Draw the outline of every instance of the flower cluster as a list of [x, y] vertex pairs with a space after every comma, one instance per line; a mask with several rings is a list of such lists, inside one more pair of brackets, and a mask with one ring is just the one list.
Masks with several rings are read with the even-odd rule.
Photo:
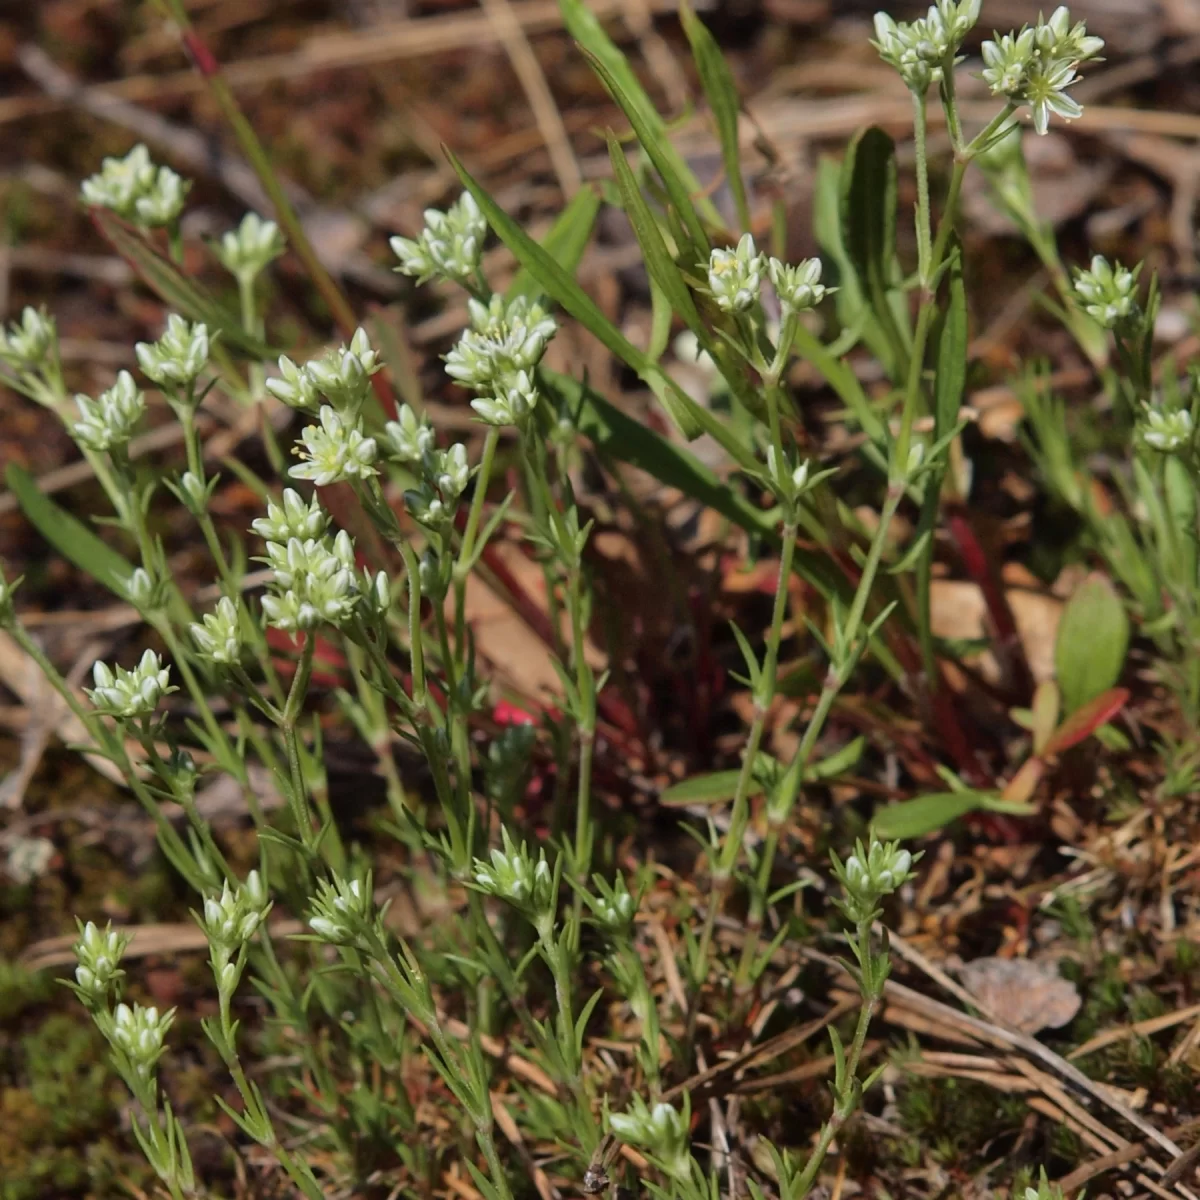
[[365, 436], [359, 419], [342, 416], [330, 405], [323, 405], [319, 411], [320, 425], [308, 425], [301, 433], [301, 439], [294, 451], [302, 461], [290, 469], [289, 474], [292, 478], [311, 480], [318, 487], [358, 479], [365, 479], [378, 474], [374, 464], [378, 456], [376, 439]]
[[190, 184], [168, 167], [154, 165], [144, 144], [138, 144], [123, 158], [107, 158], [103, 160], [101, 171], [82, 182], [82, 196], [87, 205], [109, 209], [124, 219], [148, 228], [174, 224], [181, 213]]
[[133, 1071], [144, 1080], [150, 1078], [164, 1049], [164, 1038], [174, 1019], [174, 1009], [160, 1014], [156, 1007], [144, 1007], [138, 1003], [132, 1006], [122, 1003], [117, 1005], [113, 1014], [98, 1014], [97, 1022], [113, 1047], [124, 1055]]
[[78, 962], [75, 974], [77, 992], [88, 1005], [100, 1006], [105, 1002], [110, 991], [116, 988], [124, 973], [120, 968], [120, 962], [132, 936], [114, 931], [109, 923], [102, 931], [90, 920], [86, 925], [79, 925], [80, 937], [72, 949]]
[[446, 357], [447, 373], [462, 385], [476, 391], [496, 393], [521, 372], [532, 372], [540, 361], [557, 328], [554, 320], [540, 303], [520, 295], [507, 303], [501, 295], [494, 295], [486, 306], [475, 298], [468, 301], [470, 324], [457, 345]]
[[1137, 313], [1137, 277], [1140, 271], [1140, 264], [1132, 270], [1119, 263], [1112, 265], [1103, 256], [1097, 255], [1092, 258], [1089, 268], [1076, 270], [1074, 290], [1085, 312], [1104, 328], [1112, 329]]
[[410, 406], [404, 403], [399, 410], [397, 420], [386, 423], [385, 430], [392, 458], [406, 464], [418, 462], [435, 447], [435, 434], [428, 422], [422, 418], [418, 418]]
[[537, 923], [546, 923], [552, 917], [555, 905], [553, 874], [542, 850], [535, 861], [525, 844], [516, 845], [506, 827], [502, 827], [503, 848], [494, 848], [490, 853], [490, 862], [476, 859], [474, 866], [474, 881], [480, 890], [506, 901], [523, 910]]
[[251, 530], [266, 541], [284, 544], [294, 538], [304, 541], [321, 537], [329, 527], [330, 518], [317, 497], [306, 503], [294, 489], [287, 488], [282, 495], [282, 504], [269, 502], [266, 516], [257, 518], [252, 522]]
[[747, 311], [758, 301], [764, 275], [769, 279], [776, 292], [785, 316], [807, 310], [817, 305], [834, 290], [821, 285], [822, 265], [819, 259], [807, 259], [794, 266], [763, 254], [757, 248], [751, 234], [744, 234], [734, 249], [716, 248], [711, 253], [708, 271], [709, 288], [715, 302], [722, 311], [733, 313]]
[[223, 666], [237, 665], [241, 661], [242, 645], [242, 630], [237, 608], [227, 595], [219, 600], [214, 612], [203, 615], [203, 624], [191, 623], [189, 631], [201, 658], [210, 663]]
[[133, 670], [127, 670], [119, 666], [112, 668], [102, 661], [98, 661], [93, 668], [94, 689], [88, 690], [89, 699], [99, 712], [123, 719], [145, 718], [152, 715], [162, 697], [178, 690], [169, 683], [169, 670], [154, 651], [147, 649]]
[[82, 395], [75, 396], [81, 419], [72, 426], [76, 440], [86, 448], [98, 452], [105, 452], [124, 447], [130, 440], [145, 410], [145, 399], [129, 372], [121, 370], [113, 386], [94, 400]]
[[913, 856], [896, 842], [883, 843], [872, 837], [868, 850], [859, 841], [854, 851], [842, 865], [834, 858], [834, 869], [842, 884], [845, 894], [844, 910], [855, 920], [871, 919], [881, 899], [900, 888], [912, 875]]
[[464, 444], [456, 443], [445, 450], [431, 449], [426, 451], [421, 461], [422, 480], [419, 487], [405, 492], [405, 504], [414, 519], [433, 531], [443, 531], [452, 519], [472, 474]]
[[626, 1113], [614, 1113], [609, 1116], [609, 1126], [612, 1133], [624, 1142], [643, 1148], [657, 1159], [666, 1173], [676, 1180], [687, 1180], [691, 1174], [691, 1159], [689, 1150], [687, 1101], [683, 1114], [664, 1100], [649, 1107], [641, 1096], [636, 1096]]
[[169, 314], [165, 331], [156, 343], [136, 343], [135, 352], [143, 374], [162, 387], [191, 389], [208, 362], [210, 347], [210, 334], [204, 323], [191, 324], [178, 314]]
[[361, 594], [355, 571], [353, 541], [344, 530], [331, 539], [327, 536], [304, 539], [292, 537], [285, 542], [268, 541], [264, 560], [273, 571], [276, 592], [265, 595], [262, 600], [263, 611], [271, 624], [287, 632], [310, 630], [325, 621], [338, 627], [351, 616]]
[[394, 236], [389, 243], [401, 264], [395, 269], [400, 273], [414, 277], [422, 284], [436, 277], [462, 283], [470, 279], [479, 266], [483, 243], [487, 233], [487, 224], [471, 193], [465, 193], [447, 212], [431, 209], [424, 212], [424, 228], [415, 240]]
[[285, 355], [278, 360], [280, 377], [266, 381], [267, 390], [290, 407], [312, 412], [317, 410], [323, 399], [334, 405], [340, 415], [351, 415], [357, 412], [365, 397], [370, 377], [383, 367], [378, 354], [371, 346], [366, 331], [361, 328], [354, 333], [349, 346], [343, 345], [300, 367]]
[[872, 42], [882, 59], [897, 70], [908, 87], [915, 92], [924, 93], [932, 83], [940, 82], [946, 70], [953, 66], [958, 48], [979, 17], [982, 0], [938, 0], [929, 8], [926, 16], [910, 22], [897, 22], [886, 13], [879, 12], [874, 17], [875, 38]]
[[244, 216], [237, 230], [227, 231], [214, 247], [215, 254], [224, 267], [241, 282], [249, 284], [271, 262], [282, 255], [286, 247], [284, 239], [275, 222], [263, 219], [251, 211]]
[[321, 939], [334, 944], [355, 944], [367, 933], [371, 925], [374, 904], [369, 874], [365, 880], [355, 879], [348, 881], [336, 876], [332, 881], [322, 880], [318, 882], [316, 895], [313, 902], [313, 912], [308, 921], [310, 927]]
[[12, 322], [6, 327], [0, 326], [0, 361], [22, 375], [44, 370], [48, 363], [57, 362], [57, 333], [54, 318], [44, 311], [27, 306], [23, 310], [20, 320]]
[[238, 967], [232, 960], [253, 936], [266, 919], [271, 906], [259, 873], [251, 870], [244, 883], [235, 889], [225, 880], [220, 896], [210, 896], [205, 899], [202, 917], [198, 920], [211, 948], [213, 970], [219, 987], [224, 992], [232, 991], [236, 985], [239, 972]]
[[623, 876], [618, 873], [614, 884], [609, 885], [603, 877], [598, 875], [593, 878], [597, 894], [585, 893], [585, 898], [597, 924], [611, 935], [622, 936], [628, 933], [638, 904], [633, 895], [629, 892]]
[[1012, 104], [1030, 106], [1035, 131], [1042, 135], [1047, 132], [1051, 113], [1070, 121], [1082, 115], [1082, 107], [1065, 90], [1078, 79], [1077, 69], [1082, 62], [1096, 57], [1104, 46], [1102, 38], [1087, 35], [1084, 21], [1071, 25], [1069, 10], [1060, 5], [1048, 19], [1041, 17], [1036, 25], [982, 43], [982, 54], [985, 66], [982, 76], [994, 95], [1004, 96]]
[[735, 249], [717, 248], [712, 251], [707, 274], [709, 285], [714, 301], [725, 312], [744, 312], [757, 301], [765, 268], [765, 257], [757, 250], [753, 237], [748, 233], [743, 235]]
[[1168, 412], [1150, 408], [1145, 414], [1144, 422], [1140, 424], [1137, 431], [1138, 437], [1143, 444], [1155, 451], [1166, 454], [1177, 453], [1192, 444], [1195, 428], [1191, 412], [1184, 408]]

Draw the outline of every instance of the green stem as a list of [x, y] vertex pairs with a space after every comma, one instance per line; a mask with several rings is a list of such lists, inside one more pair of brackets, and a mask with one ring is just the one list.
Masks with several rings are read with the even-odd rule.
[[467, 580], [475, 550], [475, 544], [478, 534], [500, 432], [496, 426], [490, 426], [486, 435], [475, 483], [475, 488], [453, 576], [455, 601], [455, 646], [462, 662], [466, 662], [465, 623], [465, 595]]
[[741, 852], [744, 832], [749, 819], [749, 802], [750, 788], [768, 713], [775, 691], [779, 647], [787, 605], [788, 592], [798, 528], [793, 521], [783, 529], [781, 557], [771, 624], [768, 631], [760, 686], [754, 699], [755, 710], [732, 804], [730, 826], [713, 869], [708, 908], [693, 967], [693, 984], [699, 990], [707, 976], [712, 937], [716, 920], [725, 899], [734, 867]]

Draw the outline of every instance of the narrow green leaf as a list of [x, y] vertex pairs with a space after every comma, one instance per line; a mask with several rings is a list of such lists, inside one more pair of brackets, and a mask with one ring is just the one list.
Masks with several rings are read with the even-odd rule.
[[983, 809], [994, 796], [990, 793], [971, 790], [967, 791], [927, 794], [876, 810], [872, 823], [873, 832], [881, 839], [910, 839], [932, 832], [969, 813]]
[[[736, 792], [740, 774], [740, 770], [728, 770], [697, 775], [671, 786], [659, 794], [659, 802], [664, 805], [673, 806], [696, 804], [718, 804], [732, 799]], [[748, 794], [752, 796], [760, 794], [763, 790], [760, 782], [752, 777]]]
[[567, 32], [594, 61], [600, 64], [609, 77], [617, 84], [626, 104], [637, 110], [639, 124], [647, 131], [647, 140], [670, 164], [672, 172], [682, 181], [689, 195], [696, 197], [695, 205], [712, 227], [721, 228], [723, 223], [713, 203], [704, 193], [696, 177], [669, 139], [667, 126], [632, 70], [627, 57], [606, 34], [595, 14], [583, 0], [558, 0]]
[[1109, 580], [1102, 575], [1091, 575], [1074, 593], [1063, 610], [1055, 643], [1055, 666], [1065, 714], [1069, 716], [1088, 702], [1114, 686], [1119, 680], [1124, 663], [1129, 639], [1129, 620], [1122, 602]]
[[861, 736], [852, 740], [839, 750], [810, 766], [805, 773], [805, 778], [809, 780], [825, 780], [835, 778], [852, 769], [860, 761], [866, 745], [866, 738]]
[[896, 275], [895, 234], [897, 215], [897, 171], [893, 139], [878, 127], [870, 127], [856, 135], [848, 147], [839, 173], [840, 195], [840, 219], [842, 243], [863, 288], [863, 294], [892, 350], [890, 358], [896, 370], [901, 371], [905, 357], [904, 345], [889, 293]]
[[607, 130], [606, 140], [623, 208], [632, 226], [643, 255], [648, 273], [662, 291], [673, 309], [704, 344], [709, 341], [708, 333], [701, 320], [692, 296], [678, 267], [668, 251], [656, 221], [638, 186], [621, 146], [612, 131]]
[[92, 217], [103, 235], [121, 256], [126, 259], [142, 279], [170, 308], [192, 321], [202, 321], [212, 333], [220, 332], [221, 342], [227, 346], [235, 346], [256, 359], [271, 358], [272, 350], [258, 339], [245, 333], [239, 320], [204, 289], [182, 273], [176, 265], [160, 254], [144, 239], [113, 214], [102, 209], [92, 209]]
[[[542, 247], [572, 276], [577, 269], [591, 237], [601, 201], [598, 192], [589, 186], [578, 191], [559, 215], [541, 243]], [[527, 268], [522, 266], [506, 293], [508, 299], [520, 296], [534, 297], [540, 290], [538, 282]]]
[[652, 277], [650, 281], [652, 314], [650, 339], [647, 352], [652, 361], [659, 362], [669, 343], [674, 314], [668, 299]]
[[935, 441], [949, 434], [957, 423], [966, 381], [968, 346], [968, 327], [965, 288], [962, 272], [961, 251], [952, 256], [949, 274], [948, 301], [937, 344], [937, 361], [934, 391]]
[[7, 484], [25, 515], [54, 548], [76, 566], [122, 599], [126, 598], [121, 587], [133, 573], [133, 565], [39, 489], [33, 477], [21, 467], [10, 463], [5, 474]]
[[[629, 120], [641, 148], [653, 165], [661, 180], [672, 208], [691, 244], [689, 259], [697, 263], [708, 258], [710, 244], [695, 207], [693, 196], [699, 189], [689, 184], [679, 171], [673, 155], [667, 152], [672, 147], [659, 121], [659, 130], [646, 120], [640, 106], [627, 95], [620, 82], [597, 56], [589, 54], [591, 64], [610, 94]], [[617, 152], [624, 163], [624, 153], [618, 144]], [[610, 157], [613, 153], [611, 142], [616, 139], [610, 134]]]
[[741, 103], [733, 77], [725, 58], [709, 30], [697, 17], [687, 0], [682, 0], [680, 14], [685, 33], [690, 43], [700, 78], [716, 124], [727, 179], [734, 199], [741, 231], [750, 231], [751, 217], [741, 165], [738, 134], [738, 121]]

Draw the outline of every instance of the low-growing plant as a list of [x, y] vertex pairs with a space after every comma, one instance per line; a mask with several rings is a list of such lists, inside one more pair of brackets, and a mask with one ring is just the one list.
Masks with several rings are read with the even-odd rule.
[[[802, 792], [852, 767], [865, 742], [830, 748], [822, 738], [856, 671], [890, 681], [925, 719], [929, 740], [914, 808], [881, 809], [882, 822], [914, 835], [976, 810], [1022, 815], [1054, 756], [1114, 716], [1128, 632], [1108, 590], [1104, 661], [1081, 662], [1079, 644], [1064, 645], [1059, 682], [1034, 693], [995, 574], [973, 530], [962, 438], [969, 318], [956, 212], [965, 174], [977, 161], [1053, 276], [1064, 322], [1098, 366], [1113, 330], [1118, 364], [1108, 375], [1138, 433], [1130, 493], [1147, 520], [1100, 518], [1042, 380], [1025, 389], [1038, 460], [1052, 489], [1082, 515], [1192, 715], [1200, 711], [1195, 619], [1195, 387], [1155, 400], [1147, 355], [1156, 299], [1137, 300], [1137, 273], [1098, 260], [1071, 280], [1032, 205], [1019, 144], [1024, 113], [1037, 133], [1082, 111], [1068, 89], [1103, 46], [1061, 7], [1035, 25], [983, 43], [983, 77], [998, 107], [973, 134], [964, 129], [954, 85], [980, 0], [941, 0], [914, 23], [877, 16], [874, 45], [911, 91], [916, 152], [915, 267], [904, 269], [897, 251], [897, 165], [891, 137], [869, 128], [821, 172], [816, 229], [826, 258], [787, 262], [780, 219], [766, 251], [756, 241], [738, 142], [739, 97], [712, 35], [684, 3], [680, 12], [719, 141], [737, 220], [730, 229], [619, 51], [581, 0], [561, 0], [564, 20], [630, 127], [607, 135], [613, 180], [578, 192], [540, 244], [450, 155], [465, 191], [413, 237], [392, 240], [401, 274], [463, 290], [470, 324], [444, 360], [485, 430], [478, 459], [439, 434], [415, 401], [396, 406], [383, 337], [347, 322], [348, 306], [315, 258], [266, 157], [179, 4], [169, 10], [277, 208], [277, 223], [251, 214], [211, 248], [236, 285], [237, 313], [183, 271], [179, 220], [189, 185], [138, 147], [84, 183], [83, 196], [100, 230], [172, 309], [160, 339], [135, 346], [138, 368], [179, 422], [186, 464], [155, 471], [129, 452], [148, 399], [128, 370], [98, 397], [69, 395], [51, 315], [30, 309], [0, 337], [3, 382], [59, 416], [105, 491], [116, 535], [105, 541], [12, 468], [8, 480], [28, 517], [65, 556], [139, 612], [153, 641], [131, 665], [97, 662], [85, 699], [70, 686], [17, 616], [13, 583], [0, 585], [0, 621], [62, 694], [96, 754], [114, 764], [154, 824], [164, 857], [196, 894], [196, 919], [207, 940], [217, 1009], [202, 1025], [229, 1075], [217, 1098], [245, 1144], [257, 1143], [311, 1199], [386, 1182], [416, 1195], [457, 1157], [486, 1200], [524, 1193], [524, 1137], [557, 1146], [588, 1191], [604, 1190], [616, 1148], [624, 1146], [656, 1197], [712, 1197], [719, 1158], [692, 1141], [701, 1113], [680, 1086], [695, 1066], [701, 1018], [739, 1029], [792, 929], [783, 906], [800, 885], [779, 873]], [[766, 633], [733, 628], [752, 705], [740, 767], [680, 785], [675, 798], [728, 805], [727, 819], [700, 830], [705, 888], [673, 897], [681, 959], [656, 970], [642, 931], [655, 873], [623, 874], [595, 802], [593, 767], [613, 691], [584, 651], [593, 621], [589, 515], [572, 489], [572, 462], [585, 444], [606, 464], [632, 464], [715, 509], [779, 559]], [[846, 1045], [833, 1028], [832, 1108], [805, 1156], [771, 1144], [752, 1194], [798, 1200], [812, 1192], [828, 1150], [883, 1068], [861, 1074], [865, 1040], [890, 970], [881, 904], [911, 879], [914, 855], [875, 836], [832, 865], [860, 1012]], [[81, 923], [74, 983], [133, 1099], [132, 1133], [173, 1198], [202, 1193], [184, 1127], [158, 1081], [175, 1014], [122, 999], [128, 932]], [[501, 528], [518, 530], [541, 567], [560, 691], [552, 710], [482, 741], [494, 699], [471, 632], [466, 593]], [[329, 662], [342, 667], [339, 707], [379, 757], [402, 877], [419, 873], [455, 898], [438, 928], [401, 935], [374, 880], [384, 872], [334, 817], [313, 681]], [[1008, 761], [949, 689], [932, 617], [933, 566], [942, 528], [989, 599], [1005, 704], [1032, 733], [1031, 766]], [[304, 424], [288, 458], [264, 418], [262, 455], [279, 479], [228, 463], [264, 500], [248, 541], [229, 539], [212, 514], [216, 488], [196, 418], [214, 391], [251, 410], [283, 402]], [[643, 256], [654, 303], [648, 345], [635, 346], [574, 279], [603, 200], [625, 212]], [[346, 340], [301, 362], [272, 354], [258, 280], [289, 247], [308, 268]], [[563, 311], [641, 379], [675, 429], [662, 434], [543, 361]], [[878, 513], [868, 528], [838, 488], [851, 463], [806, 457], [791, 367], [805, 361], [839, 400]], [[792, 577], [815, 597], [806, 626], [822, 661], [789, 759], [766, 752], [784, 689]], [[239, 788], [258, 835], [259, 866], [241, 879], [195, 801], [200, 783], [220, 773]], [[192, 518], [212, 559], [215, 601], [203, 609], [172, 572], [155, 520], [165, 490]], [[253, 1063], [256, 1041], [236, 1014], [248, 984], [262, 997], [291, 1069], [285, 1103]], [[682, 325], [722, 383], [729, 414], [695, 400], [663, 365], [672, 334]], [[589, 1050], [611, 1001], [631, 1016], [638, 1032], [627, 1082]], [[954, 153], [940, 213], [932, 201], [925, 138], [934, 86]], [[555, 766], [548, 840], [520, 820], [524, 780], [534, 756]], [[509, 248], [521, 270], [502, 292], [482, 266], [489, 230]], [[869, 395], [848, 357], [859, 349], [875, 357], [887, 386]], [[398, 740], [420, 752], [428, 785], [406, 780], [393, 754]], [[270, 917], [274, 906], [305, 921], [305, 934], [280, 940]], [[717, 472], [686, 447], [704, 433], [725, 457]], [[283, 803], [276, 813], [264, 807], [255, 767], [265, 768]], [[496, 1046], [513, 1058], [509, 1091], [497, 1092]], [[660, 971], [686, 990], [683, 1012], [657, 986]], [[895, 518], [910, 511], [915, 535], [901, 545]], [[723, 937], [732, 912], [745, 913], [736, 940]], [[438, 1140], [423, 1095], [439, 1097]]]

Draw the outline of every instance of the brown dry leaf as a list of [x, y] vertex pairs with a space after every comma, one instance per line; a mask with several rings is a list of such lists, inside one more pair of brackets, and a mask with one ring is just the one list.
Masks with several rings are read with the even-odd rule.
[[[532, 699], [542, 700], [561, 694], [561, 684], [552, 664], [552, 652], [539, 635], [531, 629], [507, 600], [473, 575], [468, 578], [465, 602], [466, 620], [474, 634], [477, 652], [493, 667], [497, 683]], [[541, 568], [514, 543], [493, 542], [495, 552], [505, 567], [520, 584], [529, 598], [545, 611], [545, 585]], [[607, 664], [606, 656], [589, 640], [585, 645], [585, 656], [595, 670], [603, 671]], [[569, 625], [564, 621], [563, 636], [569, 642]]]
[[[1054, 678], [1054, 647], [1063, 601], [1052, 595], [1023, 588], [1007, 588], [1006, 595], [1016, 623], [1018, 633], [1035, 679], [1038, 683]], [[948, 639], [979, 639], [988, 635], [984, 597], [978, 585], [970, 581], [934, 580], [932, 585], [931, 614], [935, 636]], [[984, 677], [993, 683], [999, 679], [999, 667], [990, 651], [981, 656], [979, 667]]]
[[1012, 1027], [1031, 1035], [1047, 1028], [1058, 1029], [1070, 1022], [1081, 1007], [1081, 999], [1075, 985], [1061, 976], [1055, 962], [985, 957], [966, 962], [959, 970], [959, 977], [968, 991], [980, 1001], [981, 1006]]

